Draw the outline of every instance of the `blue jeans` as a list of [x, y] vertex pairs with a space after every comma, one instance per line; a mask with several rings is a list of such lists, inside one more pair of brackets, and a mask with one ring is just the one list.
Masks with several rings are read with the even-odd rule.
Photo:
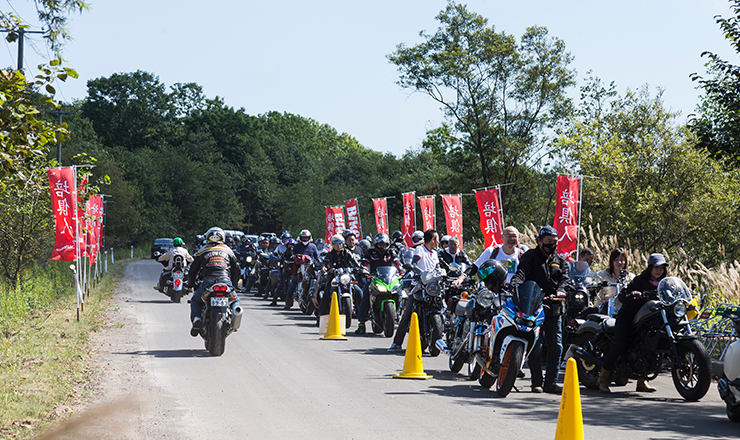
[[[190, 318], [192, 322], [196, 317], [200, 318], [205, 304], [202, 299], [202, 296], [206, 289], [217, 283], [224, 283], [233, 289], [233, 286], [230, 280], [204, 280], [194, 293], [191, 299], [191, 314]], [[235, 293], [236, 300], [232, 307], [239, 306], [240, 302], [239, 296]]]
[[286, 293], [285, 303], [285, 307], [292, 307], [293, 303], [293, 295], [298, 283], [298, 275], [294, 275], [296, 276], [292, 276], [290, 284]]
[[528, 363], [532, 378], [532, 387], [541, 387], [543, 384], [542, 371], [542, 360], [541, 349], [543, 338], [547, 345], [546, 371], [544, 381], [545, 386], [556, 384], [558, 379], [561, 355], [562, 353], [562, 341], [561, 316], [546, 316], [545, 320], [541, 328], [540, 334], [528, 359]]
[[358, 310], [358, 323], [364, 323], [367, 319], [368, 314], [370, 307], [370, 299], [369, 290], [370, 282], [365, 283], [362, 294], [362, 298]]

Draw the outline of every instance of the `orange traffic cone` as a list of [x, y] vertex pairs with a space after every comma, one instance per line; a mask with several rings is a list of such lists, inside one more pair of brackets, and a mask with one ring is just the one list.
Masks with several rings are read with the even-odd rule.
[[584, 434], [580, 394], [576, 360], [570, 357], [567, 362], [565, 377], [556, 431], [555, 440], [584, 440]]
[[410, 321], [409, 336], [404, 362], [403, 371], [399, 374], [392, 377], [397, 378], [426, 379], [433, 378], [425, 373], [423, 369], [421, 344], [419, 330], [417, 313], [413, 313]]
[[340, 317], [336, 292], [332, 292], [332, 296], [327, 331], [325, 335], [320, 339], [339, 340], [347, 340], [347, 338], [341, 335]]

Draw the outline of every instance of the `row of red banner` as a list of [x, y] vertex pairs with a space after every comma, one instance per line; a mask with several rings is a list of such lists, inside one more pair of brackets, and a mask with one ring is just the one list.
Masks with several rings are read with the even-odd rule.
[[51, 260], [74, 261], [79, 256], [87, 256], [90, 260], [90, 264], [95, 263], [100, 244], [103, 231], [104, 204], [101, 196], [92, 196], [83, 204], [79, 204], [77, 200], [84, 199], [86, 183], [85, 179], [77, 188], [76, 170], [72, 167], [48, 169], [48, 177], [51, 190], [51, 201], [55, 219], [56, 231], [56, 238], [54, 248], [51, 255]]
[[[559, 234], [558, 253], [569, 254], [577, 249], [580, 218], [580, 177], [562, 175], [557, 177], [556, 190], [557, 197], [554, 225]], [[504, 228], [500, 186], [474, 191], [479, 213], [481, 231], [485, 240], [485, 247], [503, 243], [502, 234]], [[346, 229], [352, 230], [358, 238], [362, 235], [357, 198], [345, 201], [344, 205], [326, 206], [326, 218], [327, 224], [326, 237], [327, 243], [332, 235], [340, 233]], [[441, 196], [447, 231], [447, 235], [458, 238], [462, 243], [462, 194]], [[416, 229], [416, 192], [402, 193], [403, 217], [401, 232], [407, 246], [413, 246], [412, 235]], [[436, 229], [435, 195], [418, 197], [422, 221], [421, 230]], [[377, 232], [389, 234], [386, 198], [372, 199]], [[344, 212], [346, 208], [349, 227], [345, 229]]]

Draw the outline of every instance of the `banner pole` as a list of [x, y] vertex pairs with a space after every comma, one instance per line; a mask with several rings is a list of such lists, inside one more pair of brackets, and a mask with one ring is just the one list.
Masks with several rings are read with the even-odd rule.
[[580, 251], [580, 244], [581, 224], [582, 206], [582, 202], [583, 190], [582, 192], [583, 184], [583, 175], [578, 176], [579, 180], [579, 187], [578, 218], [578, 224], [577, 228], [578, 230], [577, 237], [576, 260], [578, 260]]
[[500, 185], [498, 185], [494, 188], [496, 188], [499, 204], [500, 219], [502, 232], [505, 226], [504, 219], [504, 217], [503, 204], [501, 194]]

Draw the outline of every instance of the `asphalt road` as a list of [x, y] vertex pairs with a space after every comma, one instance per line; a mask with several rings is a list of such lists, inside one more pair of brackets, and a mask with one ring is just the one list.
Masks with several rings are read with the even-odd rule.
[[[161, 265], [149, 259], [131, 263], [125, 271], [125, 300], [136, 317], [136, 340], [119, 350], [113, 348], [110, 355], [131, 357], [139, 364], [140, 380], [153, 382], [158, 402], [155, 410], [142, 410], [128, 422], [156, 428], [145, 437], [190, 438], [325, 439], [452, 438], [551, 439], [555, 436], [560, 396], [529, 393], [529, 376], [516, 382], [519, 389], [503, 399], [460, 374], [450, 373], [446, 356], [423, 357], [424, 370], [434, 378], [427, 380], [392, 379], [403, 368], [403, 354], [387, 353], [391, 340], [378, 335], [355, 336], [350, 328], [347, 341], [320, 340], [312, 317], [303, 316], [300, 311], [269, 307], [267, 302], [249, 295], [241, 296], [245, 312], [241, 329], [227, 338], [224, 356], [212, 357], [204, 350], [203, 339], [189, 336], [189, 303], [174, 304], [151, 287], [157, 280]], [[581, 388], [582, 412], [586, 439], [715, 439], [740, 437], [740, 425], [728, 421], [714, 382], [701, 402], [685, 402], [674, 388], [669, 374], [651, 382], [659, 391], [652, 394], [634, 393], [634, 381], [624, 387], [613, 387], [611, 396]]]

